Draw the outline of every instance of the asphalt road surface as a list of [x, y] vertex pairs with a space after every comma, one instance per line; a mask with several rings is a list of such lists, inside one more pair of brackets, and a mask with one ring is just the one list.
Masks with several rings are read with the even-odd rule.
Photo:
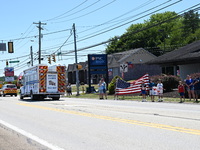
[[0, 150], [36, 150], [47, 150], [51, 149], [60, 150], [131, 150], [162, 150], [189, 150], [200, 150], [200, 104], [157, 103], [147, 102], [143, 103], [138, 101], [108, 100], [83, 99], [67, 98], [63, 98], [59, 101], [54, 101], [47, 99], [43, 101], [32, 101], [29, 99], [19, 100], [19, 97], [6, 97], [0, 97]]

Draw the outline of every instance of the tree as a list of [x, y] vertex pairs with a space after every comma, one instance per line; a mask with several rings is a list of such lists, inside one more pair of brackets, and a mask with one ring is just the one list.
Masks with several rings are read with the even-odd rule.
[[114, 37], [108, 45], [106, 49], [106, 53], [109, 54], [128, 50], [138, 48], [144, 48], [154, 54], [158, 56], [175, 49], [183, 46], [196, 40], [200, 39], [199, 34], [199, 25], [200, 25], [199, 21], [199, 17], [198, 13], [194, 13], [194, 11], [188, 11], [190, 12], [184, 14], [184, 16], [178, 16], [175, 12], [171, 12], [167, 11], [168, 12], [153, 14], [152, 17], [151, 15], [149, 20], [145, 20], [144, 23], [133, 24], [128, 28], [124, 34], [119, 37]]
[[193, 34], [195, 33], [198, 28], [199, 30], [200, 25], [200, 21], [198, 12], [195, 13], [193, 10], [191, 10], [185, 13], [184, 14], [184, 18], [182, 24], [183, 22], [183, 32], [184, 36], [188, 36], [192, 33]]

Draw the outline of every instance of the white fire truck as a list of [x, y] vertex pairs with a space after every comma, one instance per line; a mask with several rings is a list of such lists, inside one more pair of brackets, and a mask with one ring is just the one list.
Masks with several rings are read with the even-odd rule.
[[56, 65], [48, 67], [49, 66], [45, 65], [40, 64], [35, 66], [29, 68], [29, 69], [23, 71], [23, 75], [21, 83], [24, 85], [20, 88], [20, 99], [22, 99], [25, 97], [31, 97], [31, 100], [41, 100], [48, 97], [53, 99], [54, 100], [58, 100], [60, 99], [60, 95], [64, 95], [65, 94], [66, 82], [66, 67], [64, 66]]

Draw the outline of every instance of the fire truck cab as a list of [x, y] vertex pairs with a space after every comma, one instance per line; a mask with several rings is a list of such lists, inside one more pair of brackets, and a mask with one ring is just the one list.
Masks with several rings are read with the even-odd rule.
[[54, 100], [58, 100], [60, 99], [60, 95], [64, 95], [65, 94], [66, 80], [66, 67], [64, 66], [58, 65], [50, 66], [39, 64], [23, 71], [23, 75], [21, 83], [23, 84], [20, 89], [20, 99], [22, 99], [25, 97], [30, 97], [32, 101], [33, 100], [43, 100], [43, 99], [48, 97], [53, 99]]

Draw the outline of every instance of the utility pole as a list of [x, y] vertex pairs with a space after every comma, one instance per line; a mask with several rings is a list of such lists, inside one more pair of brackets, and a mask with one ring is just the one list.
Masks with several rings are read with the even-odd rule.
[[30, 48], [31, 61], [31, 66], [33, 66], [33, 56], [32, 45]]
[[41, 25], [46, 25], [46, 23], [41, 23], [41, 21], [38, 22], [40, 23], [32, 23], [34, 24], [38, 24], [39, 26], [37, 26], [39, 30], [39, 47], [38, 56], [39, 64], [41, 64], [41, 38], [42, 38], [41, 34], [41, 30], [43, 30], [43, 27], [42, 29]]
[[[77, 52], [76, 39], [76, 33], [75, 24], [73, 24], [73, 28], [74, 38], [74, 42], [75, 56], [75, 61], [76, 67], [78, 63], [77, 56]], [[79, 71], [77, 67], [76, 70], [76, 81], [77, 93], [77, 97], [79, 94]]]

